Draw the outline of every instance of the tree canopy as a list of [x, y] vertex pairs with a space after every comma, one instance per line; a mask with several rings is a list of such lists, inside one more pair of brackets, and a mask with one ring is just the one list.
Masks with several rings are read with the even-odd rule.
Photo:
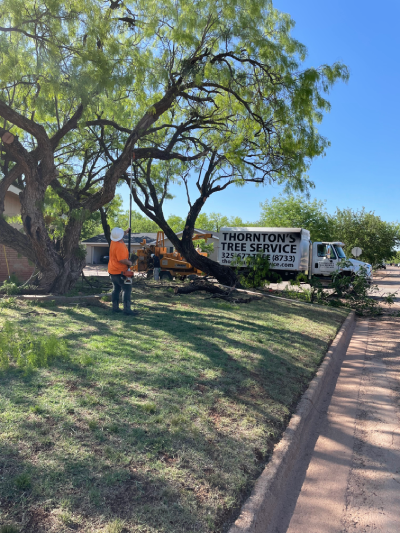
[[[289, 15], [278, 12], [269, 0], [170, 1], [166, 0], [85, 1], [3, 0], [0, 16], [0, 108], [1, 166], [5, 177], [0, 181], [0, 214], [3, 210], [5, 190], [14, 182], [21, 188], [23, 235], [0, 218], [0, 241], [34, 260], [42, 274], [39, 278], [44, 289], [63, 292], [75, 281], [85, 260], [77, 245], [83, 225], [92, 214], [112, 202], [118, 184], [132, 173], [134, 198], [141, 211], [165, 231], [176, 247], [188, 255], [195, 221], [208, 197], [233, 184], [279, 182], [291, 189], [303, 190], [310, 185], [306, 173], [312, 159], [324, 153], [329, 142], [317, 132], [316, 126], [330, 107], [325, 95], [336, 81], [348, 77], [347, 68], [339, 63], [301, 70], [306, 48], [291, 36], [293, 22]], [[179, 181], [186, 187], [189, 206], [183, 236], [178, 241], [162, 210], [170, 192], [170, 184]], [[57, 246], [47, 228], [42, 207], [49, 187], [67, 206], [65, 231]], [[206, 271], [213, 266], [206, 260], [201, 267]]]
[[341, 241], [345, 243], [346, 256], [351, 257], [351, 250], [355, 247], [360, 247], [363, 251], [360, 260], [373, 264], [395, 257], [400, 243], [400, 227], [398, 223], [385, 221], [373, 212], [368, 212], [363, 208], [359, 210], [347, 209], [337, 209], [334, 214], [329, 214], [326, 209], [324, 201], [312, 200], [304, 196], [282, 195], [280, 197], [265, 201], [261, 206], [260, 225], [267, 227], [301, 227], [310, 230], [312, 241]]
[[300, 227], [310, 230], [311, 239], [315, 241], [330, 240], [332, 233], [332, 228], [331, 219], [325, 208], [325, 202], [315, 199], [312, 200], [306, 197], [298, 195], [296, 196], [290, 195], [288, 196], [283, 195], [264, 201], [261, 206], [260, 226], [271, 227]]
[[392, 223], [384, 221], [373, 212], [368, 212], [363, 208], [357, 211], [349, 209], [337, 210], [333, 218], [333, 235], [335, 239], [343, 241], [346, 245], [346, 254], [351, 257], [351, 251], [353, 247], [359, 247], [363, 250], [359, 259], [374, 265], [384, 260], [389, 260], [395, 256], [397, 251], [396, 249], [400, 244], [400, 227], [398, 223]]

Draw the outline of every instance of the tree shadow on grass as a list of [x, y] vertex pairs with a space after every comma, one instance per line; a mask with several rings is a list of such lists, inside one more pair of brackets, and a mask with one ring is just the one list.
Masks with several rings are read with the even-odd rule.
[[[28, 514], [41, 508], [46, 517], [42, 521], [57, 520], [53, 512], [66, 500], [71, 513], [83, 520], [85, 530], [115, 518], [126, 520], [130, 528], [142, 526], [155, 531], [223, 531], [265, 464], [274, 442], [280, 435], [288, 418], [291, 404], [307, 385], [311, 371], [298, 360], [285, 354], [296, 342], [304, 351], [322, 354], [327, 345], [327, 340], [296, 331], [289, 337], [277, 336], [276, 327], [255, 323], [254, 310], [247, 316], [216, 317], [213, 324], [204, 324], [208, 317], [192, 309], [166, 308], [160, 304], [155, 311], [144, 312], [136, 318], [108, 318], [106, 311], [94, 307], [86, 314], [68, 309], [68, 316], [89, 330], [66, 331], [64, 337], [79, 351], [68, 364], [58, 364], [26, 382], [23, 404], [13, 406], [18, 413], [14, 422], [15, 434], [10, 439], [19, 439], [20, 456], [9, 455], [9, 465], [22, 475], [26, 470], [33, 481], [32, 487], [24, 489], [24, 508], [18, 502], [21, 494], [5, 488], [6, 500], [16, 505], [7, 507], [7, 513], [20, 521], [27, 508]], [[17, 384], [17, 375], [10, 376], [10, 382], [2, 389], [11, 401]], [[22, 413], [38, 402], [45, 406], [43, 412], [34, 412], [23, 418]], [[39, 533], [41, 524], [34, 518], [24, 531]], [[275, 305], [273, 310], [281, 316], [292, 317], [293, 312]], [[232, 339], [229, 332], [236, 329], [241, 331], [240, 339]], [[93, 359], [90, 363], [80, 360], [82, 350]], [[47, 380], [47, 386], [38, 388], [35, 380]], [[265, 343], [254, 346], [255, 336], [265, 339]], [[330, 323], [322, 312], [318, 319], [322, 323]], [[54, 389], [58, 383], [64, 383], [64, 390]], [[270, 338], [274, 341], [278, 349], [267, 344]], [[15, 479], [14, 473], [6, 479]]]

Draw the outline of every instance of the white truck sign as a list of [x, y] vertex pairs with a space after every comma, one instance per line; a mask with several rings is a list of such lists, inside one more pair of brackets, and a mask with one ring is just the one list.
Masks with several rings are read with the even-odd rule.
[[[354, 259], [346, 259], [343, 249], [344, 244], [340, 242], [311, 242], [310, 237], [310, 232], [303, 228], [278, 228], [226, 227], [221, 229], [219, 233], [218, 256], [218, 263], [229, 266], [237, 258], [244, 259], [250, 256], [256, 256], [261, 254], [269, 260], [272, 271], [277, 271], [285, 279], [293, 278], [299, 273], [324, 277], [332, 276], [335, 271], [339, 271], [344, 275], [355, 275], [362, 268], [366, 270], [368, 276], [372, 277], [372, 269], [370, 265]], [[347, 260], [347, 266], [343, 266], [343, 260]]]
[[[230, 265], [234, 258], [237, 256], [244, 260], [247, 256], [255, 256], [261, 253], [269, 260], [274, 269], [299, 269], [303, 250], [301, 246], [302, 234], [299, 230], [289, 231], [292, 229], [268, 228], [222, 228], [219, 234], [219, 239], [218, 260], [221, 264]], [[306, 229], [302, 231], [306, 231], [305, 237], [309, 239], [309, 233]]]

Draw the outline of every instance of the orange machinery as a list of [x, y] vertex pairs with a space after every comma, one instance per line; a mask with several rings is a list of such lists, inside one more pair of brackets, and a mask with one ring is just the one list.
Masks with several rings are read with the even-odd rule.
[[[167, 249], [165, 246], [165, 237], [164, 232], [158, 232], [155, 244], [147, 245], [145, 238], [141, 244], [142, 247], [136, 253], [137, 259], [133, 265], [127, 273], [129, 277], [131, 271], [134, 276], [134, 272], [147, 272], [149, 278], [152, 276], [152, 269], [149, 267], [152, 262], [151, 255], [153, 254], [159, 257], [161, 266], [160, 279], [168, 279], [172, 280], [173, 277], [178, 277], [182, 279], [187, 276], [196, 275], [201, 275], [202, 271], [194, 267], [178, 252], [167, 253]], [[211, 233], [205, 234], [194, 234], [193, 240], [207, 239], [212, 237]], [[207, 256], [207, 252], [198, 252], [200, 255]]]

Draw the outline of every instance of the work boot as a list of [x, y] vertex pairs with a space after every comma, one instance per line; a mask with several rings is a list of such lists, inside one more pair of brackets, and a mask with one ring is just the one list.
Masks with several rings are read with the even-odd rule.
[[113, 313], [120, 313], [121, 311], [119, 307], [120, 306], [117, 306], [113, 305], [112, 310]]
[[138, 312], [137, 311], [133, 311], [129, 309], [123, 311], [124, 315], [130, 316], [134, 316], [138, 315]]

